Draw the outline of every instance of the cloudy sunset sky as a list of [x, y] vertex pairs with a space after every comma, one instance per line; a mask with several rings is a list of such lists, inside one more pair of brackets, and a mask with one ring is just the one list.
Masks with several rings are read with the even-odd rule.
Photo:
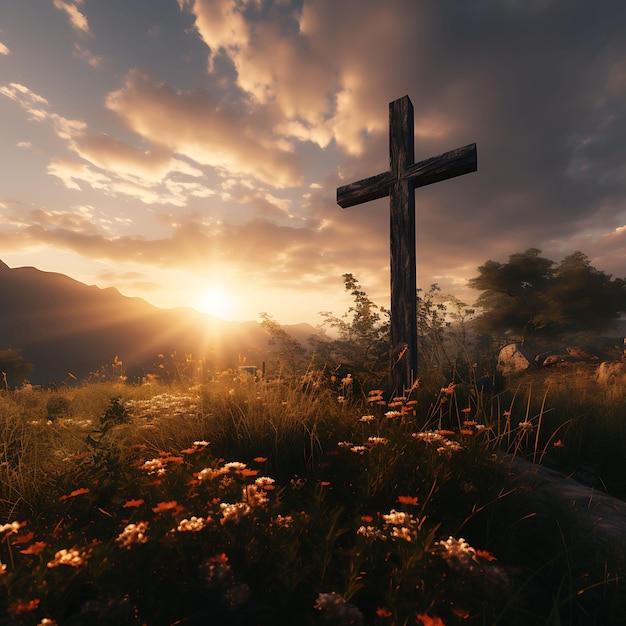
[[319, 310], [346, 311], [349, 300], [343, 293], [342, 274], [352, 272], [372, 298], [386, 307], [389, 296], [389, 199], [343, 210], [336, 203], [336, 187], [388, 169], [388, 103], [407, 94], [415, 107], [415, 154], [418, 161], [476, 141], [478, 172], [416, 190], [419, 286], [434, 284], [470, 303], [479, 295], [465, 285], [487, 258], [505, 262], [509, 255], [535, 246], [556, 262], [577, 249], [587, 254], [595, 266], [615, 276], [626, 277], [626, 4], [621, 1], [534, 0], [2, 0], [0, 8], [0, 259], [11, 267], [33, 266], [145, 299], [159, 307], [196, 306], [230, 320], [255, 320], [263, 310], [282, 323], [320, 322]]

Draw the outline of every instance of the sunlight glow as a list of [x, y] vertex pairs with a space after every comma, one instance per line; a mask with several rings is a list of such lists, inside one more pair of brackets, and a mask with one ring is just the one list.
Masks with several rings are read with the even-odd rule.
[[219, 286], [214, 286], [207, 289], [198, 295], [194, 307], [197, 310], [203, 313], [213, 315], [222, 319], [228, 320], [232, 319], [236, 312], [235, 300], [233, 295]]

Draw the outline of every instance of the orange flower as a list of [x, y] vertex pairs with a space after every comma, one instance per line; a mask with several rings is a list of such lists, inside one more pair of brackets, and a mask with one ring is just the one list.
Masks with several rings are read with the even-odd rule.
[[470, 413], [472, 411], [471, 407], [467, 407], [463, 409], [460, 411], [463, 413]]
[[167, 502], [161, 502], [157, 504], [157, 506], [152, 508], [153, 513], [158, 513], [170, 510], [178, 510], [179, 508], [177, 501], [171, 501]]
[[412, 505], [417, 505], [418, 501], [418, 497], [412, 496], [401, 495], [397, 497], [397, 501], [401, 504]]
[[559, 440], [554, 443], [553, 446], [559, 448], [564, 447], [565, 444], [564, 444], [562, 440], [559, 439]]
[[486, 550], [479, 549], [475, 551], [477, 556], [486, 560], [490, 562], [493, 561], [497, 560], [496, 557]]
[[90, 492], [89, 488], [80, 488], [73, 491], [68, 495], [65, 495], [61, 496], [60, 501], [61, 501], [81, 495], [88, 493]]
[[142, 499], [132, 499], [125, 502], [122, 506], [122, 508], [133, 508], [141, 506], [145, 501]]
[[332, 484], [328, 481], [321, 481], [320, 484], [322, 486], [329, 486]]
[[380, 617], [390, 617], [394, 614], [389, 610], [383, 607], [380, 607], [376, 609], [376, 615]]
[[11, 543], [16, 544], [23, 544], [27, 543], [34, 537], [34, 533], [33, 531], [29, 531], [24, 534], [20, 534], [15, 537], [11, 542]]
[[30, 554], [37, 555], [41, 553], [46, 547], [47, 543], [43, 541], [39, 541], [32, 544], [28, 547], [20, 551], [20, 553], [25, 554]]
[[473, 435], [475, 431], [474, 431], [470, 429], [461, 429], [460, 432], [461, 435], [467, 435], [465, 436]]
[[245, 468], [243, 469], [238, 471], [242, 476], [246, 477], [246, 476], [250, 477], [255, 476], [259, 474], [259, 470]]
[[363, 515], [362, 514], [361, 519], [363, 522], [369, 523], [373, 522], [374, 518], [373, 516], [369, 515]]
[[253, 459], [253, 461], [259, 463], [263, 463], [267, 461], [267, 457], [258, 456]]

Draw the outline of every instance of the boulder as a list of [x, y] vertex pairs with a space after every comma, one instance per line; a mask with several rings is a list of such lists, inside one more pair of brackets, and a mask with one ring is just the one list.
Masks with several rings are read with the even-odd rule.
[[526, 371], [533, 363], [531, 356], [524, 350], [521, 344], [517, 343], [513, 343], [506, 346], [501, 349], [498, 356], [497, 371], [505, 377], [520, 373]]

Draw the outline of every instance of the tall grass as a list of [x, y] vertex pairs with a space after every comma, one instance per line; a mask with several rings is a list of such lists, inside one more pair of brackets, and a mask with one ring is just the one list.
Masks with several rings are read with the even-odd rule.
[[[30, 388], [0, 394], [2, 521], [0, 528], [0, 609], [6, 612], [2, 624], [364, 624], [620, 624], [626, 597], [618, 582], [626, 570], [625, 551], [580, 518], [556, 495], [544, 496], [508, 470], [513, 455], [537, 462], [595, 449], [603, 437], [598, 421], [609, 408], [595, 395], [556, 394], [553, 387], [533, 387], [522, 381], [512, 389], [491, 395], [463, 385], [415, 389], [409, 397], [386, 400], [375, 389], [359, 398], [351, 393], [349, 378], [334, 385], [317, 374], [298, 381], [255, 382], [252, 378], [226, 378], [200, 385], [94, 383], [52, 392]], [[584, 424], [592, 422], [597, 444], [579, 442]]]

